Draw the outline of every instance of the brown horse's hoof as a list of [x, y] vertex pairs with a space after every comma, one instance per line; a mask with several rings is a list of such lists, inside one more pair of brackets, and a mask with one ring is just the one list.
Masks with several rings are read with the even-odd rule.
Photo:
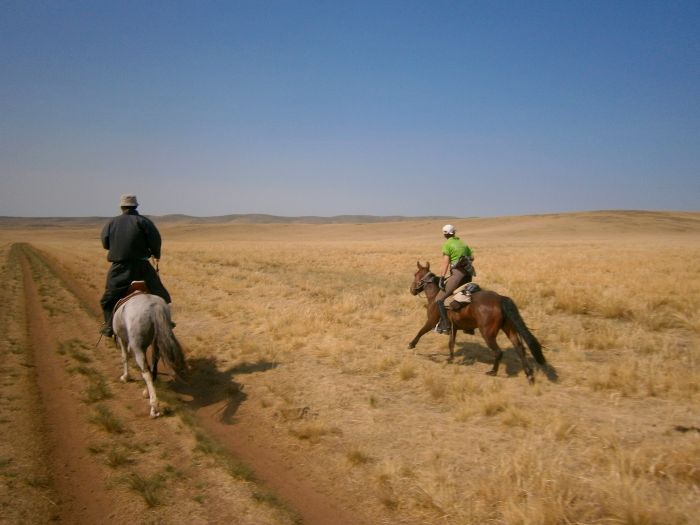
[[528, 375], [527, 377], [529, 385], [533, 385], [535, 384], [535, 380], [534, 375]]
[[497, 374], [497, 372], [493, 370], [489, 370], [491, 371], [488, 371], [484, 374], [491, 376], [496, 376]]
[[408, 345], [408, 349], [414, 349], [416, 345], [413, 343], [409, 343]]

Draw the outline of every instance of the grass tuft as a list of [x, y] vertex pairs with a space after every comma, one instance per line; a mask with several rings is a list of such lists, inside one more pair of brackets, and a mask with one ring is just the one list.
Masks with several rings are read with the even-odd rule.
[[90, 404], [108, 399], [112, 397], [112, 394], [105, 380], [99, 376], [95, 375], [90, 377], [90, 383], [84, 393], [84, 401]]
[[125, 432], [126, 428], [124, 425], [105, 405], [100, 404], [95, 406], [95, 412], [90, 419], [91, 422], [99, 426], [109, 433], [114, 434], [121, 434]]
[[155, 475], [150, 477], [146, 477], [134, 472], [128, 475], [124, 481], [129, 488], [143, 498], [150, 509], [161, 504], [161, 491], [165, 481], [163, 475]]

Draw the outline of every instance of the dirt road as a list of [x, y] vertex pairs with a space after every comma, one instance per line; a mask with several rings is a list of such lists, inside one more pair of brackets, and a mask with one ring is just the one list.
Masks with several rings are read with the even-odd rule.
[[[238, 523], [363, 523], [359, 514], [349, 515], [329, 494], [308, 480], [294, 457], [277, 454], [273, 443], [255, 423], [254, 415], [240, 411], [234, 424], [222, 418], [222, 412], [244, 394], [236, 389], [232, 380], [214, 381], [195, 366], [189, 384], [161, 384], [158, 390], [170, 416], [150, 421], [140, 381], [123, 385], [116, 380], [120, 372], [119, 353], [110, 341], [97, 342], [96, 328], [99, 322], [98, 297], [85, 290], [55, 259], [27, 244], [14, 244], [4, 248], [2, 322], [7, 329], [2, 337], [3, 370], [8, 378], [3, 385], [2, 423], [4, 436], [0, 456], [3, 490], [0, 499], [0, 522], [44, 523], [52, 520], [67, 523], [214, 523], [234, 520]], [[141, 376], [132, 370], [133, 379]]]

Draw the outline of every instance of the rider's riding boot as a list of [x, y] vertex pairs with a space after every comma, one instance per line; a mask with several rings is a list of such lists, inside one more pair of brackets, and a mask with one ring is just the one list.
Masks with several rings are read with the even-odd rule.
[[443, 301], [437, 301], [437, 304], [440, 315], [440, 320], [435, 330], [439, 333], [447, 333], [451, 332], [451, 328], [449, 320], [447, 319], [447, 315], [446, 308]]
[[175, 328], [176, 327], [176, 323], [173, 321], [172, 320], [172, 309], [170, 304], [168, 304], [168, 308], [171, 318], [170, 322], [171, 326], [171, 328]]
[[103, 312], [105, 321], [100, 330], [101, 334], [107, 337], [113, 337], [114, 333], [112, 327], [112, 310], [104, 310]]

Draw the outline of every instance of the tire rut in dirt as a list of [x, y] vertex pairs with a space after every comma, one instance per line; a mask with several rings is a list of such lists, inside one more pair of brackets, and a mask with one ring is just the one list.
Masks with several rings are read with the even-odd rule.
[[0, 523], [45, 523], [58, 518], [56, 503], [58, 498], [47, 476], [47, 445], [45, 440], [40, 399], [36, 381], [33, 357], [26, 347], [27, 332], [20, 251], [14, 246], [2, 254], [6, 262], [0, 271], [0, 327], [0, 373], [3, 379], [0, 385], [0, 469]]
[[[195, 407], [195, 423], [198, 428], [197, 433], [208, 436], [204, 439], [214, 439], [226, 454], [233, 456], [234, 463], [244, 462], [253, 470], [255, 479], [262, 481], [283, 499], [285, 507], [294, 509], [307, 525], [332, 523], [340, 525], [356, 525], [366, 522], [354, 513], [348, 513], [334, 502], [334, 498], [326, 492], [322, 481], [306, 479], [304, 471], [272, 451], [275, 447], [269, 446], [271, 437], [263, 434], [269, 430], [252, 424], [256, 418], [254, 414], [245, 415], [246, 420], [234, 425], [224, 424], [219, 416], [220, 407], [208, 406]], [[41, 265], [60, 282], [62, 286], [79, 300], [85, 311], [89, 313], [89, 309], [85, 305], [90, 296], [60, 264], [48, 254], [26, 244], [23, 248], [37, 265]], [[201, 387], [198, 394], [193, 392], [199, 399], [210, 397], [211, 385]], [[226, 395], [213, 394], [215, 399], [227, 398]], [[99, 314], [93, 309], [92, 316], [96, 318]], [[255, 428], [254, 434], [250, 432], [248, 427]], [[93, 302], [97, 305], [97, 297], [93, 297]], [[222, 389], [227, 390], [230, 386], [223, 385]]]
[[[119, 353], [109, 339], [97, 349], [85, 339], [96, 333], [98, 324], [77, 295], [69, 275], [60, 275], [64, 270], [52, 266], [52, 261], [29, 244], [15, 246], [21, 262], [25, 301], [27, 305], [27, 345], [34, 354], [37, 365], [37, 381], [40, 387], [51, 478], [59, 501], [56, 512], [61, 521], [73, 523], [110, 523], [156, 519], [166, 523], [184, 520], [191, 523], [231, 522], [276, 525], [297, 522], [297, 518], [263, 488], [247, 479], [241, 479], [226, 458], [211, 452], [201, 443], [200, 430], [189, 426], [177, 416], [149, 420], [147, 403], [141, 396], [142, 385], [138, 382], [124, 385], [115, 381], [121, 369]], [[112, 421], [99, 420], [101, 408]], [[169, 399], [177, 411], [178, 399], [172, 394]], [[96, 380], [97, 394], [88, 392]], [[105, 432], [106, 424], [116, 425]], [[161, 385], [160, 393], [168, 393]]]
[[104, 522], [105, 510], [113, 508], [115, 502], [106, 490], [101, 490], [103, 474], [89, 455], [88, 449], [90, 444], [87, 438], [90, 432], [83, 417], [74, 410], [64, 410], [75, 404], [71, 390], [66, 386], [71, 384], [70, 377], [65, 377], [63, 360], [59, 354], [55, 337], [41, 303], [41, 297], [34, 279], [40, 270], [31, 260], [25, 247], [21, 247], [22, 255], [21, 259], [27, 326], [27, 346], [32, 354], [36, 369], [36, 375], [43, 411], [42, 415], [48, 450], [50, 476], [58, 497], [58, 513], [62, 521], [73, 523]]

